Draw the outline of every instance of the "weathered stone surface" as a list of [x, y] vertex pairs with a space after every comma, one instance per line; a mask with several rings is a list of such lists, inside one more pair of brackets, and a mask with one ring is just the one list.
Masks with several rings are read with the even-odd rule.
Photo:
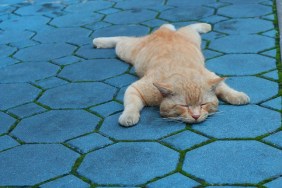
[[255, 54], [229, 54], [207, 61], [206, 65], [208, 69], [219, 74], [226, 75], [251, 75], [256, 74], [270, 70], [276, 68], [276, 63], [275, 59]]
[[13, 107], [26, 103], [33, 101], [38, 95], [40, 93], [40, 89], [34, 87], [29, 84], [25, 83], [19, 83], [15, 84], [0, 84], [0, 110], [5, 110], [9, 108]]
[[211, 16], [213, 13], [213, 9], [208, 8], [204, 7], [200, 7], [194, 6], [196, 7], [192, 7], [182, 8], [184, 7], [171, 9], [161, 12], [160, 18], [170, 21], [174, 22], [191, 21], [202, 19], [206, 17]]
[[216, 138], [253, 138], [265, 134], [272, 132], [279, 128], [281, 123], [280, 124], [281, 119], [280, 114], [277, 112], [260, 107], [255, 105], [237, 106], [221, 105], [218, 114], [213, 115], [206, 121], [198, 125], [197, 124], [193, 126], [193, 129], [199, 131]]
[[0, 186], [30, 186], [50, 179], [60, 175], [66, 174], [70, 172], [72, 166], [79, 155], [67, 148], [61, 145], [53, 144], [38, 144], [34, 145], [23, 145], [0, 153]]
[[[242, 184], [247, 182], [255, 184], [263, 180], [277, 175], [282, 173], [282, 151], [256, 141], [218, 141], [186, 153], [183, 169], [185, 171], [212, 184], [231, 184], [238, 183]], [[203, 171], [203, 166], [206, 169]]]
[[129, 10], [116, 13], [110, 15], [106, 17], [105, 21], [115, 24], [137, 24], [154, 18], [157, 14], [157, 13], [152, 11], [139, 9], [138, 11], [133, 10]]
[[6, 133], [9, 129], [15, 122], [16, 120], [10, 116], [5, 113], [1, 112], [0, 113], [0, 134]]
[[233, 5], [220, 8], [218, 11], [219, 14], [222, 15], [235, 18], [239, 18], [254, 17], [262, 16], [268, 14], [272, 12], [271, 7], [263, 6], [265, 5], [255, 4], [245, 4], [243, 5], [239, 4], [235, 4], [237, 5]]
[[42, 44], [25, 48], [16, 53], [14, 56], [15, 57], [21, 60], [26, 61], [47, 61], [52, 60], [58, 58], [65, 57], [63, 56], [71, 55], [72, 53], [76, 48], [77, 47], [67, 44], [58, 43], [56, 44]]
[[44, 184], [39, 187], [44, 188], [51, 188], [58, 187], [65, 188], [69, 187], [82, 188], [88, 188], [91, 186], [78, 178], [72, 175], [68, 175], [63, 177], [50, 182]]
[[282, 97], [278, 97], [276, 98], [266, 102], [262, 103], [262, 105], [270, 108], [278, 110], [282, 110]]
[[176, 149], [180, 150], [184, 150], [192, 147], [208, 140], [209, 139], [205, 137], [197, 134], [190, 131], [186, 131], [173, 135], [162, 140], [164, 142], [170, 145]]
[[97, 149], [98, 149], [105, 146], [110, 144], [113, 143], [112, 141], [105, 137], [100, 135], [100, 134], [95, 133], [74, 139], [68, 142], [69, 145], [79, 151], [79, 152], [86, 153], [92, 150]]
[[168, 176], [156, 181], [157, 182], [153, 182], [147, 185], [148, 188], [158, 188], [160, 187], [165, 188], [169, 188], [177, 186], [182, 187], [195, 187], [200, 184], [199, 183], [191, 179], [186, 177], [183, 175], [179, 173], [175, 173], [175, 174]]
[[21, 121], [18, 125], [12, 132], [13, 135], [28, 143], [54, 143], [63, 142], [66, 140], [88, 133], [94, 130], [100, 119], [94, 115], [84, 111], [78, 110], [62, 110], [58, 111], [54, 110], [27, 118]]
[[9, 112], [16, 115], [21, 118], [22, 118], [33, 115], [39, 113], [46, 111], [46, 109], [34, 103], [29, 103], [22, 105], [11, 109], [7, 111]]
[[[254, 34], [271, 29], [272, 27], [273, 29], [273, 25], [271, 22], [257, 18], [250, 18], [248, 19], [232, 19], [215, 24], [214, 29], [214, 30], [229, 34]], [[251, 24], [251, 28], [250, 26]]]
[[59, 67], [55, 65], [45, 62], [30, 62], [28, 63], [21, 63], [9, 66], [2, 69], [0, 69], [0, 83], [12, 83], [27, 82], [34, 81], [46, 78], [55, 75], [59, 69]]
[[0, 139], [0, 151], [14, 147], [20, 144], [17, 142], [9, 136], [5, 135], [3, 136], [1, 136]]
[[70, 65], [65, 67], [62, 72], [60, 72], [59, 76], [73, 81], [98, 81], [106, 79], [124, 73], [128, 68], [128, 64], [125, 63], [115, 59], [102, 59], [98, 60], [91, 60], [85, 61]]
[[142, 184], [155, 177], [163, 175], [174, 170], [176, 167], [179, 155], [178, 153], [172, 150], [157, 143], [148, 142], [140, 143], [119, 143], [93, 152], [87, 155], [81, 165], [78, 169], [78, 173], [90, 179], [94, 182], [101, 184], [118, 184], [127, 185]]
[[116, 91], [116, 89], [108, 85], [100, 83], [72, 83], [47, 90], [43, 95], [38, 101], [46, 105], [56, 109], [67, 108], [83, 108], [91, 106], [112, 100], [113, 97]]
[[268, 37], [257, 35], [233, 35], [231, 36], [223, 37], [215, 40], [210, 43], [209, 48], [222, 52], [229, 53], [257, 53], [264, 50], [271, 48], [275, 46], [275, 40]]

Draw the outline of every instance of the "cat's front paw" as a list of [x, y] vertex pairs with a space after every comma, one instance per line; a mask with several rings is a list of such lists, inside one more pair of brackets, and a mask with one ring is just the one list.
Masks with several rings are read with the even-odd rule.
[[119, 118], [119, 121], [120, 125], [127, 127], [132, 126], [138, 123], [140, 116], [141, 115], [137, 112], [138, 113], [134, 112], [133, 113], [131, 112], [132, 113], [128, 112], [123, 112]]
[[237, 92], [233, 94], [233, 96], [228, 99], [228, 101], [230, 104], [237, 105], [241, 105], [248, 104], [250, 101], [250, 99], [248, 95], [243, 92]]

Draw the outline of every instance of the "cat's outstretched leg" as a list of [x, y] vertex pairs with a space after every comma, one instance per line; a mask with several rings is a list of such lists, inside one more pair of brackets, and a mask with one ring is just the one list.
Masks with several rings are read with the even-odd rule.
[[211, 31], [212, 27], [210, 24], [206, 23], [194, 23], [196, 24], [192, 24], [187, 26], [182, 29], [186, 29], [184, 28], [189, 27], [193, 29], [199, 33], [206, 33], [210, 31]]
[[99, 48], [114, 48], [117, 44], [120, 41], [128, 37], [101, 37], [93, 39], [93, 43], [94, 47]]
[[240, 92], [233, 89], [229, 87], [226, 83], [222, 82], [216, 87], [215, 92], [217, 96], [218, 97], [224, 101], [234, 105], [242, 105], [247, 104], [251, 101], [250, 100], [249, 96], [244, 93], [245, 92]]
[[140, 112], [145, 105], [145, 101], [143, 101], [142, 96], [142, 95], [138, 89], [132, 84], [127, 89], [124, 96], [124, 110], [120, 117], [119, 118], [119, 122], [122, 126], [126, 126], [126, 127], [135, 125], [136, 124], [137, 124], [140, 118]]
[[182, 35], [192, 42], [193, 42], [198, 46], [196, 47], [201, 48], [201, 38], [200, 33], [205, 33], [210, 31], [211, 30], [211, 26], [210, 24], [202, 23], [195, 23], [181, 28], [177, 30], [177, 34], [178, 33]]

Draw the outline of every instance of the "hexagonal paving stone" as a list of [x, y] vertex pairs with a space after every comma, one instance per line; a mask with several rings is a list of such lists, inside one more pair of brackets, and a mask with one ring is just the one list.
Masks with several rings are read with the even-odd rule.
[[226, 16], [235, 18], [250, 17], [255, 17], [262, 16], [268, 14], [272, 12], [272, 8], [258, 4], [246, 4], [244, 5], [234, 5], [228, 6], [221, 8], [218, 10], [218, 14]]
[[1, 136], [0, 139], [0, 151], [14, 147], [20, 144], [17, 142], [9, 136], [7, 135], [3, 135], [5, 136]]
[[125, 0], [127, 1], [117, 2], [118, 3], [114, 6], [117, 8], [119, 8], [129, 10], [133, 10], [137, 11], [141, 9], [154, 9], [154, 8], [162, 5], [163, 4], [163, 0], [153, 0], [155, 1], [147, 0], [141, 0], [143, 1], [135, 0]]
[[44, 3], [40, 5], [34, 5], [33, 3], [27, 6], [23, 6], [16, 10], [15, 13], [24, 16], [43, 15], [45, 15], [51, 17], [55, 17], [63, 14], [62, 10], [65, 6], [62, 4], [58, 3], [54, 3], [50, 2], [51, 3]]
[[156, 17], [157, 13], [152, 11], [139, 9], [137, 10], [129, 10], [116, 13], [109, 15], [105, 18], [105, 21], [115, 24], [136, 24], [152, 19]]
[[22, 82], [26, 82], [38, 80], [46, 78], [55, 75], [57, 71], [61, 68], [57, 66], [46, 62], [30, 62], [28, 63], [23, 63], [12, 65], [2, 69], [0, 69], [0, 83], [9, 83]]
[[72, 83], [47, 90], [43, 95], [38, 101], [53, 108], [83, 108], [108, 101], [112, 99], [116, 91], [116, 89], [108, 85], [107, 85], [100, 83]]
[[271, 188], [279, 188], [282, 184], [282, 177], [281, 177], [279, 178], [278, 178], [270, 182], [265, 184], [266, 187]]
[[90, 38], [88, 36], [90, 35], [91, 31], [83, 28], [78, 28], [53, 28], [47, 29], [38, 33], [33, 39], [42, 43], [57, 43], [66, 42], [76, 44], [78, 45], [87, 44], [90, 42]]
[[195, 187], [199, 185], [199, 183], [179, 173], [176, 173], [174, 174], [151, 183], [146, 186], [146, 187], [151, 188], [169, 188], [177, 186], [178, 187]]
[[126, 64], [118, 60], [114, 59], [108, 59], [104, 60], [100, 59], [102, 60], [91, 60], [85, 61], [70, 65], [66, 67], [60, 72], [59, 76], [73, 81], [97, 81], [102, 80], [124, 73], [128, 68], [128, 64]]
[[122, 11], [121, 10], [114, 8], [110, 8], [106, 9], [98, 11], [100, 13], [107, 15], [112, 14], [118, 12]]
[[[18, 42], [30, 39], [34, 34], [33, 32], [27, 31], [1, 31], [0, 29], [0, 44], [6, 44], [14, 42]], [[16, 37], [14, 36], [18, 36], [21, 35], [21, 37]]]
[[112, 141], [105, 137], [97, 133], [93, 133], [85, 136], [74, 139], [68, 142], [69, 145], [74, 148], [78, 150], [79, 152], [86, 153], [92, 150], [100, 148], [113, 143]]
[[267, 137], [263, 139], [263, 140], [271, 143], [277, 146], [282, 148], [282, 131], [281, 131], [279, 132], [278, 132]]
[[105, 83], [107, 83], [116, 87], [117, 87], [121, 88], [119, 87], [127, 86], [134, 82], [138, 80], [139, 79], [135, 76], [127, 74], [125, 74], [112, 78], [106, 80]]
[[271, 38], [263, 36], [255, 35], [238, 35], [234, 36], [228, 36], [217, 39], [211, 42], [209, 46], [209, 48], [223, 52], [230, 53], [257, 53], [263, 50], [271, 48], [275, 46], [275, 40]]
[[72, 53], [76, 48], [77, 47], [67, 44], [63, 44], [60, 43], [56, 44], [42, 44], [25, 48], [17, 52], [14, 56], [15, 57], [21, 60], [26, 61], [47, 61], [58, 58], [63, 57], [69, 55], [73, 54]]
[[93, 13], [89, 13], [85, 12], [86, 13], [81, 12], [78, 12], [74, 13], [69, 13], [65, 15], [58, 17], [57, 17], [49, 23], [58, 27], [77, 27], [82, 26], [96, 22], [101, 20], [103, 16], [102, 14]]
[[[86, 28], [90, 29], [94, 31], [98, 29], [99, 29], [113, 25], [107, 22], [101, 21], [98, 22], [90, 24], [84, 26], [84, 28]], [[107, 8], [106, 10], [108, 10]]]
[[276, 52], [277, 54], [276, 49], [272, 49], [272, 50], [265, 51], [260, 54], [262, 54], [272, 57], [276, 58]]
[[61, 145], [53, 144], [36, 144], [32, 145], [23, 145], [0, 153], [0, 169], [1, 167], [0, 176], [0, 186], [30, 186], [70, 172], [71, 168], [75, 161], [79, 156], [78, 154], [65, 147]]
[[17, 49], [14, 47], [9, 46], [5, 45], [0, 45], [0, 57], [7, 57], [15, 52]]
[[213, 9], [208, 8], [204, 7], [189, 7], [185, 8], [181, 7], [183, 8], [177, 8], [171, 9], [164, 11], [160, 14], [160, 18], [170, 21], [174, 22], [187, 21], [198, 20], [209, 16], [213, 14]]
[[116, 97], [116, 99], [122, 102], [124, 98], [124, 94], [127, 88], [127, 86], [123, 87], [119, 90], [119, 91]]
[[46, 111], [46, 109], [34, 103], [27, 103], [29, 104], [25, 104], [8, 110], [8, 112], [16, 115], [21, 118], [23, 118], [29, 116]]
[[76, 51], [76, 55], [80, 56], [89, 60], [90, 59], [107, 59], [111, 58], [113, 59], [117, 57], [115, 51], [115, 49], [99, 49], [95, 48], [91, 45], [85, 45], [81, 47], [80, 47], [78, 51]]
[[[63, 142], [66, 140], [88, 133], [94, 130], [100, 119], [94, 115], [84, 111], [76, 110], [64, 110], [60, 111], [55, 110], [27, 118], [21, 121], [17, 126], [12, 132], [13, 135], [28, 143], [52, 143]], [[52, 120], [52, 122], [49, 121]]]
[[282, 97], [278, 97], [276, 98], [271, 100], [264, 103], [262, 103], [262, 105], [270, 108], [278, 110], [282, 110]]
[[255, 54], [231, 54], [223, 56], [210, 60], [207, 61], [206, 65], [208, 69], [219, 74], [226, 75], [250, 75], [255, 74], [266, 71], [277, 68], [276, 67], [276, 63], [275, 59]]
[[173, 135], [162, 140], [164, 142], [170, 145], [176, 149], [183, 150], [187, 149], [199, 144], [208, 140], [209, 139], [205, 137], [198, 134], [194, 133], [190, 131], [186, 131]]
[[91, 111], [98, 113], [98, 114], [103, 116], [106, 117], [112, 114], [120, 111], [123, 110], [123, 105], [114, 101], [110, 101], [112, 102], [105, 103], [101, 105], [100, 105], [90, 108]]
[[[226, 80], [226, 83], [230, 85], [233, 88], [239, 91], [242, 91], [248, 94], [251, 100], [251, 103], [258, 103], [262, 101], [266, 100], [272, 97], [278, 93], [278, 83], [256, 77], [248, 76], [244, 77], [231, 77]], [[262, 91], [264, 92], [259, 92]]]
[[206, 22], [212, 24], [213, 24], [226, 20], [228, 20], [228, 18], [223, 16], [215, 15], [214, 15], [201, 19], [202, 22]]
[[207, 59], [213, 58], [223, 55], [223, 53], [216, 52], [211, 50], [206, 49], [204, 50], [203, 51], [204, 57]]
[[36, 82], [36, 84], [45, 89], [47, 89], [55, 87], [62, 85], [64, 85], [68, 83], [67, 81], [60, 79], [56, 77], [53, 77], [39, 81]]
[[75, 63], [81, 61], [82, 59], [76, 56], [67, 56], [65, 57], [53, 60], [52, 62], [59, 65], [66, 65]]
[[40, 92], [40, 89], [34, 87], [26, 83], [18, 83], [16, 84], [0, 84], [0, 108], [1, 110], [5, 110], [12, 107], [29, 102], [30, 102], [36, 98]]
[[138, 124], [135, 126], [128, 128], [121, 127], [118, 122], [118, 118], [120, 114], [113, 115], [109, 117], [107, 117], [103, 123], [102, 127], [100, 129], [101, 132], [109, 136], [119, 140], [133, 140], [152, 139], [156, 139], [160, 138], [177, 131], [181, 130], [185, 128], [185, 124], [183, 123], [166, 120], [160, 117], [159, 112], [156, 108], [148, 108], [143, 109], [141, 113], [141, 118]]
[[202, 179], [212, 184], [238, 184], [253, 183], [255, 184], [265, 179], [279, 175], [282, 173], [282, 151], [256, 141], [218, 141], [186, 153], [185, 162], [184, 160], [183, 170], [190, 174]]
[[279, 128], [281, 123], [281, 118], [279, 113], [274, 111], [263, 108], [255, 105], [237, 106], [221, 105], [218, 114], [213, 115], [206, 121], [198, 125], [194, 125], [193, 129], [214, 137], [219, 138], [253, 138], [265, 134], [272, 132]]
[[264, 77], [269, 78], [274, 80], [278, 80], [279, 79], [277, 70], [276, 70], [274, 71], [273, 71], [263, 74]]
[[170, 0], [166, 3], [169, 5], [175, 6], [178, 7], [184, 7], [186, 8], [191, 7], [204, 5], [209, 4], [215, 3], [217, 1], [215, 0], [191, 0], [187, 1], [179, 0]]
[[100, 150], [92, 152], [85, 157], [84, 160], [78, 169], [78, 173], [82, 175], [99, 184], [111, 184], [134, 185], [144, 183], [151, 179], [165, 174], [175, 170], [178, 160], [178, 153], [168, 148], [157, 143], [147, 142], [140, 143], [137, 142], [133, 143], [118, 143]]
[[90, 13], [95, 11], [105, 9], [111, 7], [113, 4], [113, 2], [109, 2], [100, 0], [96, 0], [94, 1], [86, 1], [82, 3], [72, 4], [74, 5], [70, 5], [63, 11], [70, 12], [75, 12], [80, 13], [82, 9], [83, 11], [84, 12], [90, 12]]
[[[214, 25], [214, 30], [216, 30], [224, 33], [233, 34], [253, 34], [271, 29], [273, 28], [273, 23], [272, 23], [268, 21], [256, 18], [252, 18], [250, 19], [233, 19], [221, 22]], [[252, 25], [252, 27], [249, 26]]]
[[241, 0], [220, 0], [223, 2], [228, 2], [229, 3], [242, 5], [249, 4], [256, 4], [261, 2], [265, 0], [247, 0], [249, 1]]
[[11, 57], [7, 57], [1, 58], [0, 56], [0, 68], [6, 67], [17, 63], [20, 61], [10, 58]]
[[42, 185], [39, 186], [42, 188], [55, 188], [53, 187], [62, 188], [68, 188], [72, 187], [79, 188], [88, 188], [91, 186], [78, 178], [72, 175], [68, 175], [63, 177], [50, 182], [46, 183]]
[[[10, 32], [15, 31], [19, 32], [19, 31], [23, 32], [24, 30], [39, 31], [42, 29], [44, 29], [46, 27], [46, 23], [51, 19], [44, 16], [36, 15], [38, 16], [12, 16], [7, 19], [5, 19], [1, 24], [0, 22], [0, 26], [2, 29]], [[20, 37], [14, 37], [17, 38], [22, 38]]]
[[145, 35], [149, 33], [149, 28], [144, 26], [136, 25], [124, 25], [122, 26], [118, 25], [114, 25], [112, 26], [106, 27], [99, 29], [95, 31], [92, 37], [94, 38], [97, 37], [104, 37], [121, 36], [140, 36]]
[[277, 33], [276, 30], [272, 29], [272, 30], [262, 33], [262, 35], [270, 37], [275, 38]]
[[15, 122], [16, 120], [10, 116], [5, 113], [1, 112], [0, 113], [0, 134], [6, 133], [9, 129]]

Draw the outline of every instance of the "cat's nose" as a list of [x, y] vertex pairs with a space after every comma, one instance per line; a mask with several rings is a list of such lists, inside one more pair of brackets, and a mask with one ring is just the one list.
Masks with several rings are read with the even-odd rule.
[[192, 117], [196, 120], [201, 116], [199, 115], [194, 115], [193, 113]]

